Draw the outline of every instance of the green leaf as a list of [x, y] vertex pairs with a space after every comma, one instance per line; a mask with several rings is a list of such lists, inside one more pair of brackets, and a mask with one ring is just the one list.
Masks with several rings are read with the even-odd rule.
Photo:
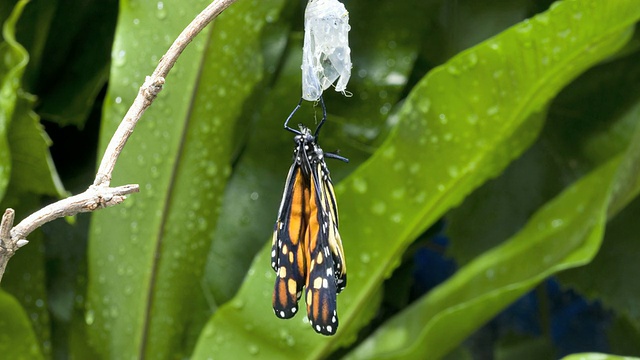
[[[48, 301], [46, 285], [46, 275], [44, 245], [42, 233], [37, 230], [29, 235], [29, 244], [21, 249], [9, 260], [6, 272], [2, 280], [2, 289], [13, 296], [21, 304], [23, 311], [27, 313], [27, 317], [30, 321], [30, 326], [36, 335], [40, 352], [46, 356], [51, 355], [51, 324], [48, 309]], [[18, 220], [37, 210], [40, 205], [39, 195], [26, 192], [14, 191], [15, 185], [13, 177], [8, 189], [7, 195], [0, 204], [0, 208], [14, 208]]]
[[2, 34], [4, 40], [0, 45], [0, 83], [0, 195], [0, 199], [3, 197], [10, 179], [11, 165], [11, 160], [8, 139], [8, 131], [15, 108], [20, 86], [20, 82], [29, 58], [25, 50], [15, 39], [15, 25], [28, 1], [20, 1], [15, 7], [8, 19], [3, 23]]
[[608, 162], [562, 193], [533, 216], [523, 230], [504, 244], [484, 254], [461, 269], [450, 279], [388, 322], [356, 349], [349, 358], [402, 358], [441, 357], [480, 325], [545, 278], [555, 272], [589, 263], [599, 250], [607, 217], [611, 210], [620, 208], [638, 194], [640, 187], [640, 128], [638, 126], [627, 153]]
[[606, 354], [596, 353], [582, 353], [580, 354], [573, 354], [562, 358], [562, 360], [629, 360], [640, 359], [640, 358], [635, 357], [619, 356]]
[[454, 259], [459, 266], [464, 265], [480, 254], [499, 244], [517, 232], [537, 209], [560, 192], [566, 186], [561, 167], [557, 163], [555, 154], [551, 154], [544, 140], [543, 133], [538, 141], [519, 158], [512, 162], [498, 178], [490, 180], [467, 197], [462, 205], [452, 210], [447, 216], [447, 226], [446, 233], [452, 243], [446, 254]]
[[597, 251], [604, 228], [609, 190], [618, 168], [618, 160], [603, 167], [567, 190], [544, 207], [531, 218], [525, 228], [504, 244], [484, 254], [461, 269], [451, 278], [382, 326], [347, 358], [353, 359], [372, 358], [417, 358], [421, 357], [438, 358], [453, 348], [476, 328], [549, 275], [560, 270], [585, 264], [594, 256]]
[[[6, 272], [2, 280], [2, 289], [21, 303], [21, 311], [25, 313], [26, 318], [29, 322], [30, 331], [34, 333], [39, 352], [49, 357], [51, 351], [51, 325], [47, 305], [45, 265], [45, 258], [41, 232], [37, 231], [29, 236], [30, 243], [15, 254], [8, 263]], [[21, 204], [28, 203], [32, 205], [26, 208], [33, 211], [36, 198], [32, 194], [27, 202], [24, 195]], [[20, 214], [24, 214], [25, 206], [23, 206], [16, 209]], [[13, 311], [10, 309], [2, 309], [0, 311]]]
[[[112, 184], [141, 183], [141, 193], [130, 197], [123, 205], [94, 214], [90, 230], [88, 304], [85, 320], [89, 337], [96, 350], [107, 358], [139, 357], [158, 358], [186, 356], [195, 340], [188, 336], [197, 336], [202, 319], [195, 319], [190, 304], [200, 302], [205, 295], [200, 281], [230, 166], [236, 134], [245, 130], [242, 123], [236, 124], [264, 75], [261, 39], [267, 22], [277, 21], [284, 4], [281, 0], [254, 0], [240, 2], [228, 9], [187, 48], [167, 78], [164, 89], [142, 119], [119, 160], [112, 179]], [[102, 129], [100, 149], [104, 149], [141, 83], [179, 33], [208, 2], [201, 0], [179, 1], [173, 0], [156, 3], [122, 2], [115, 39], [109, 89], [105, 102], [105, 119]]]
[[49, 150], [51, 142], [39, 121], [39, 117], [32, 109], [35, 102], [35, 97], [21, 93], [16, 102], [16, 106], [9, 132], [13, 171], [11, 175], [10, 190], [16, 192], [42, 194], [58, 197], [64, 197], [66, 193], [52, 160]]
[[513, 343], [501, 344], [500, 345], [496, 352], [495, 358], [498, 360], [508, 360], [512, 359], [529, 360], [548, 359], [555, 358], [555, 349], [551, 339], [547, 337], [537, 337], [539, 338], [523, 339], [519, 339]]
[[0, 336], [0, 352], [5, 359], [44, 359], [34, 332], [28, 317], [25, 311], [16, 299], [2, 290], [0, 290], [0, 327], [2, 330], [2, 336]]
[[628, 317], [623, 314], [619, 314], [614, 319], [610, 327], [607, 332], [610, 352], [620, 354], [640, 354], [640, 329], [633, 325], [632, 321], [630, 321]]
[[[640, 309], [637, 302], [637, 296], [640, 292], [640, 288], [636, 281], [623, 281], [627, 276], [640, 270], [636, 256], [640, 251], [640, 243], [636, 235], [640, 229], [637, 220], [637, 215], [640, 210], [640, 200], [636, 199], [619, 214], [611, 220], [606, 232], [602, 247], [593, 262], [586, 266], [563, 273], [559, 278], [563, 284], [570, 286], [590, 298], [601, 300], [605, 307], [611, 308], [617, 313], [628, 317], [636, 327], [640, 329]], [[611, 279], [622, 279], [620, 283]], [[640, 121], [639, 115], [636, 120]]]
[[[43, 63], [38, 63], [40, 70], [37, 87], [41, 101], [38, 111], [43, 118], [57, 123], [62, 126], [71, 125], [82, 127], [91, 110], [98, 95], [105, 85], [109, 77], [109, 62], [114, 30], [116, 24], [118, 5], [116, 0], [90, 0], [79, 2], [71, 0], [59, 0], [52, 17], [47, 33], [56, 35], [48, 37], [40, 50], [50, 55]], [[34, 30], [39, 30], [39, 25]]]
[[[269, 267], [269, 252], [267, 247], [258, 255], [235, 299], [218, 310], [203, 332], [193, 356], [197, 359], [219, 354], [233, 354], [240, 357], [293, 358], [303, 354], [310, 358], [320, 358], [353, 341], [360, 327], [370, 319], [370, 298], [397, 264], [403, 252], [412, 240], [446, 211], [457, 204], [471, 191], [489, 178], [497, 175], [515, 157], [531, 144], [541, 126], [540, 116], [535, 116], [560, 89], [586, 69], [619, 49], [628, 39], [640, 11], [633, 1], [616, 2], [615, 6], [592, 0], [560, 2], [547, 12], [524, 22], [477, 46], [460, 54], [443, 66], [434, 70], [415, 87], [397, 115], [398, 123], [388, 139], [376, 153], [336, 188], [341, 214], [341, 229], [349, 270], [349, 286], [338, 298], [341, 326], [336, 335], [330, 338], [321, 337], [314, 333], [300, 316], [289, 321], [282, 321], [272, 315], [271, 304], [273, 273]], [[370, 342], [362, 357], [404, 343], [405, 336], [417, 336], [421, 325], [409, 318], [411, 330], [398, 329], [391, 341], [377, 344]], [[457, 336], [444, 342], [440, 336], [448, 336], [446, 331], [433, 335], [431, 341], [441, 356], [462, 338]], [[454, 319], [461, 337], [476, 328], [482, 319]], [[493, 313], [515, 298], [507, 295], [485, 311]], [[593, 203], [606, 200], [606, 195], [594, 193]], [[586, 248], [585, 253], [593, 252], [594, 248]]]
[[640, 74], [637, 65], [640, 60], [640, 51], [632, 55], [599, 65], [591, 69], [564, 89], [550, 106], [548, 119], [544, 129], [536, 143], [521, 157], [512, 163], [501, 176], [488, 182], [468, 197], [463, 204], [447, 215], [448, 224], [447, 229], [452, 245], [448, 252], [460, 264], [464, 264], [474, 257], [508, 238], [524, 225], [531, 214], [565, 187], [600, 164], [626, 149], [640, 113], [637, 97], [640, 81]]
[[[1, 203], [2, 208], [12, 207], [16, 212], [16, 218], [20, 220], [39, 207], [39, 196], [43, 194], [60, 197], [64, 195], [64, 190], [52, 162], [49, 152], [50, 141], [39, 122], [39, 119], [32, 109], [35, 101], [34, 97], [22, 91], [22, 76], [29, 57], [22, 47], [14, 40], [13, 27], [26, 3], [21, 0], [5, 24], [4, 31], [5, 42], [0, 45], [0, 52], [6, 62], [4, 66], [11, 65], [15, 66], [2, 71], [2, 97], [0, 95], [2, 131], [8, 131], [8, 149], [1, 150], [0, 158], [9, 158], [11, 173], [5, 172], [9, 179], [8, 186]], [[45, 282], [44, 255], [40, 232], [34, 232], [28, 238], [32, 242], [11, 258], [8, 264], [7, 271], [3, 278], [3, 289], [9, 292], [22, 303], [31, 321], [30, 325], [38, 339], [37, 347], [42, 347], [37, 353], [49, 355], [51, 351], [49, 315], [47, 311], [47, 300]], [[2, 164], [0, 159], [0, 167], [10, 168]]]

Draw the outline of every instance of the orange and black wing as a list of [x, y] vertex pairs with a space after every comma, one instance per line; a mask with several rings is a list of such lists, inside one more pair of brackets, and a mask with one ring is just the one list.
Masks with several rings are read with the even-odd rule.
[[328, 209], [328, 217], [327, 221], [328, 225], [328, 243], [334, 262], [334, 268], [336, 280], [337, 292], [339, 293], [347, 286], [347, 275], [346, 262], [341, 238], [339, 232], [338, 209], [332, 182], [327, 171], [323, 168], [322, 192], [325, 209]]
[[323, 181], [320, 163], [311, 170], [309, 208], [309, 222], [305, 240], [308, 271], [306, 281], [306, 294], [307, 312], [310, 323], [316, 332], [325, 335], [334, 335], [338, 326], [337, 306], [336, 295], [337, 297], [336, 264], [331, 252], [329, 238], [333, 232], [331, 221], [331, 210], [326, 207]]
[[286, 319], [294, 316], [298, 310], [298, 303], [305, 280], [306, 268], [303, 239], [307, 226], [307, 203], [309, 196], [308, 188], [299, 165], [294, 162], [290, 169], [286, 182], [283, 196], [272, 240], [271, 263], [272, 267], [276, 272], [275, 286], [273, 296], [273, 308], [276, 316]]

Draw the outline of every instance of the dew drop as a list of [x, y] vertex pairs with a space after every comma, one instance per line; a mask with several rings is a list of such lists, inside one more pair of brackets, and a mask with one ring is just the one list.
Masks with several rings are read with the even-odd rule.
[[459, 68], [455, 65], [453, 64], [449, 64], [446, 68], [449, 73], [456, 76], [460, 74], [461, 72]]
[[566, 38], [571, 34], [571, 30], [572, 29], [568, 28], [562, 31], [558, 32], [558, 37], [562, 38]]
[[259, 348], [258, 346], [254, 344], [250, 344], [248, 347], [248, 350], [250, 354], [255, 356], [256, 355], [259, 353]]
[[245, 305], [243, 300], [239, 299], [235, 299], [237, 300], [233, 300], [232, 304], [233, 308], [238, 309], [236, 310], [241, 310], [244, 306]]
[[372, 212], [373, 213], [377, 215], [381, 215], [385, 213], [386, 211], [386, 204], [380, 200], [373, 205], [371, 210]]
[[518, 32], [523, 33], [528, 33], [531, 31], [532, 27], [530, 20], [526, 19], [524, 21], [519, 24], [516, 28]]
[[124, 50], [119, 50], [121, 51], [117, 51], [113, 56], [113, 65], [117, 67], [121, 67], [125, 65], [126, 63], [126, 51]]
[[402, 220], [402, 214], [398, 213], [395, 214], [391, 216], [391, 221], [395, 223], [400, 223]]
[[212, 162], [206, 167], [205, 172], [207, 175], [208, 176], [215, 176], [218, 172], [218, 166], [217, 164]]
[[418, 101], [418, 106], [419, 110], [423, 113], [428, 113], [430, 109], [431, 103], [430, 99], [428, 98], [423, 98]]
[[85, 314], [85, 323], [90, 326], [94, 323], [95, 319], [95, 313], [93, 310], [89, 309]]
[[157, 3], [156, 12], [156, 17], [161, 20], [165, 19], [167, 15], [167, 12], [162, 1], [160, 1]]
[[495, 270], [493, 269], [487, 269], [485, 273], [486, 277], [489, 279], [493, 279], [495, 275]]
[[414, 198], [414, 201], [419, 204], [423, 204], [426, 199], [426, 192], [422, 191]]
[[352, 185], [355, 191], [361, 194], [363, 194], [367, 192], [368, 187], [367, 182], [363, 179], [359, 177], [355, 178], [354, 179]]
[[476, 53], [474, 52], [472, 52], [468, 54], [467, 60], [467, 64], [468, 68], [472, 68], [476, 66], [478, 62], [478, 57]]
[[549, 23], [549, 18], [548, 14], [544, 13], [542, 13], [540, 14], [534, 18], [537, 21], [542, 24], [546, 24], [545, 25]]
[[489, 44], [489, 48], [495, 51], [499, 52], [503, 49], [502, 48], [501, 44], [497, 42], [491, 41]]
[[395, 146], [392, 145], [383, 150], [382, 155], [386, 158], [393, 158], [396, 152], [396, 150]]
[[406, 190], [405, 188], [397, 188], [392, 191], [392, 198], [397, 199], [401, 199], [404, 197]]

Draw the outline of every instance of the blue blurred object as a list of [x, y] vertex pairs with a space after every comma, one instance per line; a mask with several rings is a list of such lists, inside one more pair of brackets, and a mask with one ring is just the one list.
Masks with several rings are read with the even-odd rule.
[[420, 247], [416, 252], [414, 256], [414, 285], [413, 294], [419, 296], [425, 293], [444, 281], [456, 272], [457, 268], [455, 262], [451, 259], [444, 257], [444, 251], [448, 245], [448, 239], [442, 235], [436, 235], [431, 239], [429, 247]]
[[[562, 289], [555, 278], [549, 278], [538, 288], [524, 295], [489, 322], [474, 335], [473, 350], [485, 353], [493, 353], [494, 343], [503, 335], [514, 334], [531, 338], [549, 336], [556, 349], [556, 356], [561, 357], [576, 352], [609, 352], [609, 347], [606, 332], [612, 321], [613, 315], [604, 309], [599, 301], [589, 302], [571, 289]], [[428, 244], [417, 249], [414, 255], [414, 282], [411, 293], [414, 299], [424, 294], [451, 276], [458, 269], [454, 261], [444, 256], [450, 241], [442, 234], [442, 225], [431, 238]], [[542, 307], [540, 301], [544, 302]]]

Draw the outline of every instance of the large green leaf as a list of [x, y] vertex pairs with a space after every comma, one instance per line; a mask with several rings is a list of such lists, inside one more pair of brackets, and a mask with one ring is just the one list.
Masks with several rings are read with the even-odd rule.
[[[46, 29], [36, 17], [34, 27], [34, 35], [40, 42], [37, 49], [49, 56], [45, 59], [38, 57], [39, 75], [33, 91], [37, 92], [41, 99], [38, 110], [42, 117], [50, 121], [54, 121], [61, 125], [73, 125], [82, 127], [94, 105], [96, 98], [107, 82], [109, 74], [109, 55], [113, 41], [113, 33], [117, 16], [117, 0], [92, 0], [88, 1], [58, 0], [55, 9], [50, 10], [50, 23]], [[45, 34], [41, 34], [43, 28], [47, 30]]]
[[[0, 54], [4, 61], [0, 74], [2, 83], [2, 96], [0, 96], [2, 138], [6, 140], [6, 136], [8, 131], [8, 148], [4, 149], [0, 145], [0, 162], [8, 159], [9, 163], [0, 163], [0, 167], [4, 168], [2, 176], [7, 176], [9, 180], [6, 193], [3, 184], [1, 208], [11, 207], [15, 210], [18, 221], [39, 207], [39, 195], [43, 194], [60, 197], [64, 194], [64, 190], [53, 165], [49, 152], [50, 141], [44, 132], [37, 116], [33, 111], [35, 98], [27, 93], [22, 88], [24, 70], [29, 58], [23, 47], [15, 41], [14, 26], [27, 2], [20, 0], [5, 25], [3, 31], [4, 41], [0, 46]], [[4, 301], [0, 307], [0, 311], [16, 313], [8, 317], [13, 320], [21, 314], [29, 314], [24, 318], [31, 319], [28, 330], [36, 335], [37, 341], [25, 335], [23, 330], [12, 331], [8, 327], [4, 340], [10, 340], [19, 351], [24, 351], [22, 357], [33, 352], [31, 341], [36, 341], [37, 355], [49, 354], [51, 350], [50, 335], [50, 326], [45, 285], [44, 253], [40, 233], [35, 231], [29, 238], [32, 242], [11, 258], [2, 283], [4, 290], [8, 292], [24, 306], [16, 311], [14, 303]]]
[[[607, 229], [602, 248], [592, 263], [584, 267], [563, 273], [559, 278], [563, 283], [567, 284], [591, 298], [599, 298], [605, 306], [612, 309], [621, 316], [627, 316], [636, 328], [640, 328], [640, 313], [635, 296], [639, 289], [635, 281], [624, 282], [624, 287], [620, 281], [611, 281], [616, 278], [623, 281], [629, 273], [635, 273], [638, 263], [633, 255], [638, 253], [640, 243], [636, 234], [638, 226], [637, 217], [639, 203], [637, 199], [627, 208], [613, 219]], [[635, 103], [626, 106], [620, 104], [609, 112], [617, 121], [583, 143], [587, 154], [600, 159], [608, 152], [612, 152], [629, 143], [630, 130], [640, 122], [640, 96], [634, 86], [639, 86], [640, 72], [632, 67], [626, 65], [637, 64], [640, 59], [640, 51], [625, 59], [615, 62], [618, 71], [609, 73], [605, 79], [624, 78], [624, 82], [618, 81], [618, 91], [613, 91], [614, 86], [604, 87], [617, 98], [634, 97]], [[601, 111], [599, 115], [604, 118], [607, 114]], [[608, 105], [615, 102], [605, 100]], [[636, 344], [640, 340], [636, 338]]]
[[40, 123], [37, 114], [32, 110], [35, 102], [35, 97], [21, 92], [18, 99], [9, 133], [9, 138], [12, 160], [12, 171], [9, 189], [15, 194], [28, 192], [60, 197], [65, 196], [65, 191], [54, 165], [49, 150], [51, 141]]
[[[453, 244], [451, 253], [459, 263], [466, 263], [482, 252], [502, 242], [523, 226], [531, 214], [542, 204], [551, 198], [570, 182], [627, 148], [640, 118], [640, 106], [637, 101], [640, 76], [637, 65], [640, 58], [640, 52], [636, 51], [606, 62], [590, 70], [562, 91], [549, 109], [549, 117], [545, 129], [536, 143], [523, 157], [513, 162], [499, 178], [489, 182], [466, 199], [463, 205], [448, 215], [448, 232]], [[609, 223], [599, 253], [590, 264], [563, 272], [557, 277], [563, 285], [569, 286], [592, 299], [599, 299], [606, 308], [614, 311], [618, 317], [627, 317], [638, 329], [640, 316], [635, 295], [639, 293], [635, 282], [623, 280], [638, 267], [634, 254], [639, 253], [636, 232], [637, 200]], [[610, 336], [611, 352], [623, 354], [639, 354], [636, 344], [640, 344], [637, 330], [633, 331], [630, 324], [629, 329], [616, 326]]]
[[[226, 179], [229, 175], [235, 130], [245, 131], [241, 125], [236, 126], [247, 102], [264, 75], [261, 42], [266, 24], [277, 20], [284, 3], [280, 0], [239, 2], [226, 11], [187, 48], [166, 80], [165, 88], [151, 108], [146, 112], [118, 162], [112, 184], [141, 183], [141, 194], [130, 197], [124, 205], [95, 214], [90, 231], [88, 305], [85, 319], [89, 336], [97, 351], [106, 357], [115, 359], [138, 357], [163, 358], [187, 353], [199, 329], [187, 331], [193, 316], [190, 304], [201, 300], [204, 296], [200, 281]], [[208, 2], [200, 0], [180, 1], [153, 2], [122, 1], [114, 46], [109, 90], [105, 102], [104, 123], [101, 136], [101, 150], [105, 146], [140, 85], [177, 35]]]
[[[412, 359], [417, 358], [439, 358], [454, 347], [475, 329], [545, 278], [558, 271], [586, 264], [595, 256], [601, 243], [610, 203], [612, 191], [615, 187], [633, 183], [634, 190], [629, 193], [636, 195], [640, 184], [637, 179], [640, 172], [630, 173], [623, 171], [626, 167], [638, 168], [638, 155], [630, 152], [630, 156], [624, 158], [622, 164], [619, 157], [604, 165], [557, 197], [535, 214], [521, 231], [504, 244], [484, 254], [457, 272], [452, 278], [385, 324], [352, 354], [351, 359], [374, 358]], [[636, 138], [640, 140], [640, 130]]]
[[[17, 219], [21, 219], [38, 209], [41, 205], [40, 198], [42, 194], [61, 198], [65, 192], [54, 167], [48, 150], [49, 140], [32, 109], [33, 99], [27, 94], [20, 92], [10, 128], [10, 144], [12, 160], [12, 171], [7, 193], [0, 204], [0, 208], [14, 208]], [[29, 236], [30, 243], [15, 254], [9, 262], [7, 271], [2, 282], [3, 288], [19, 300], [32, 321], [32, 325], [42, 345], [44, 354], [49, 355], [51, 351], [50, 326], [46, 289], [45, 260], [43, 238], [41, 231], [36, 231]]]
[[0, 352], [5, 359], [44, 359], [34, 332], [28, 317], [24, 310], [16, 299], [2, 290], [0, 290], [0, 327], [2, 330], [2, 336], [0, 336]]
[[619, 354], [640, 354], [640, 329], [633, 324], [625, 314], [621, 314], [614, 319], [608, 331], [609, 351]]
[[[52, 350], [51, 337], [51, 324], [48, 309], [48, 302], [46, 290], [46, 280], [44, 247], [42, 243], [42, 232], [36, 231], [29, 236], [30, 243], [14, 255], [8, 263], [7, 270], [2, 280], [2, 288], [21, 304], [20, 312], [25, 314], [29, 322], [30, 331], [34, 332], [40, 353], [49, 356]], [[20, 215], [37, 210], [38, 199], [36, 196], [21, 195], [20, 203], [3, 201], [2, 206], [12, 205]], [[2, 329], [3, 335], [18, 346], [22, 347], [29, 343], [30, 338], [21, 338], [22, 333], [6, 331]], [[17, 311], [13, 307], [5, 308], [0, 306], [0, 311], [13, 312]]]
[[508, 238], [524, 225], [533, 212], [567, 186], [599, 164], [626, 149], [640, 112], [640, 107], [637, 102], [640, 85], [640, 72], [637, 66], [640, 60], [640, 51], [635, 54], [604, 63], [591, 69], [561, 92], [550, 107], [547, 123], [539, 139], [523, 156], [512, 163], [501, 176], [487, 183], [468, 197], [463, 204], [447, 215], [448, 224], [447, 231], [452, 243], [449, 253], [460, 264], [464, 264], [474, 257]]
[[20, 82], [29, 58], [25, 50], [15, 39], [15, 25], [18, 20], [27, 1], [20, 1], [15, 7], [12, 13], [3, 24], [2, 31], [3, 40], [0, 44], [0, 57], [2, 60], [0, 63], [0, 174], [0, 199], [3, 197], [10, 179], [11, 165], [11, 160], [8, 139], [8, 131], [15, 108], [18, 96], [18, 91], [20, 87]]
[[[621, 283], [611, 279], [624, 279], [630, 273], [634, 273], [639, 270], [636, 256], [640, 250], [640, 242], [637, 235], [638, 226], [637, 217], [640, 203], [637, 199], [613, 219], [608, 227], [603, 245], [597, 256], [591, 264], [561, 274], [560, 280], [578, 290], [590, 298], [596, 298], [601, 300], [605, 306], [615, 310], [620, 315], [627, 316], [636, 328], [640, 328], [640, 311], [635, 296], [639, 293], [640, 289], [635, 281]], [[621, 125], [629, 124], [633, 121], [635, 125], [640, 122], [640, 103], [621, 120]], [[613, 132], [611, 142], [619, 141], [620, 137]], [[612, 215], [618, 212], [613, 210]]]
[[[256, 258], [236, 298], [219, 309], [205, 329], [194, 352], [194, 358], [205, 358], [214, 354], [233, 354], [237, 357], [292, 358], [305, 354], [310, 358], [320, 358], [353, 341], [358, 330], [368, 319], [371, 297], [398, 262], [402, 253], [415, 237], [477, 186], [497, 174], [529, 145], [539, 131], [542, 119], [539, 115], [548, 101], [564, 86], [584, 70], [616, 51], [629, 39], [633, 24], [640, 16], [640, 10], [632, 0], [606, 4], [593, 0], [559, 2], [547, 12], [528, 20], [477, 46], [460, 54], [428, 75], [414, 88], [397, 116], [398, 122], [391, 135], [374, 156], [336, 187], [341, 210], [341, 232], [349, 265], [349, 286], [338, 298], [341, 326], [336, 335], [330, 338], [319, 337], [300, 316], [290, 321], [282, 321], [272, 315], [271, 298], [273, 275], [269, 266], [267, 246]], [[465, 320], [457, 319], [460, 334], [470, 331], [464, 324]], [[496, 306], [495, 311], [509, 302], [505, 302]], [[442, 355], [447, 351], [439, 344]], [[407, 334], [402, 330], [398, 339]]]

